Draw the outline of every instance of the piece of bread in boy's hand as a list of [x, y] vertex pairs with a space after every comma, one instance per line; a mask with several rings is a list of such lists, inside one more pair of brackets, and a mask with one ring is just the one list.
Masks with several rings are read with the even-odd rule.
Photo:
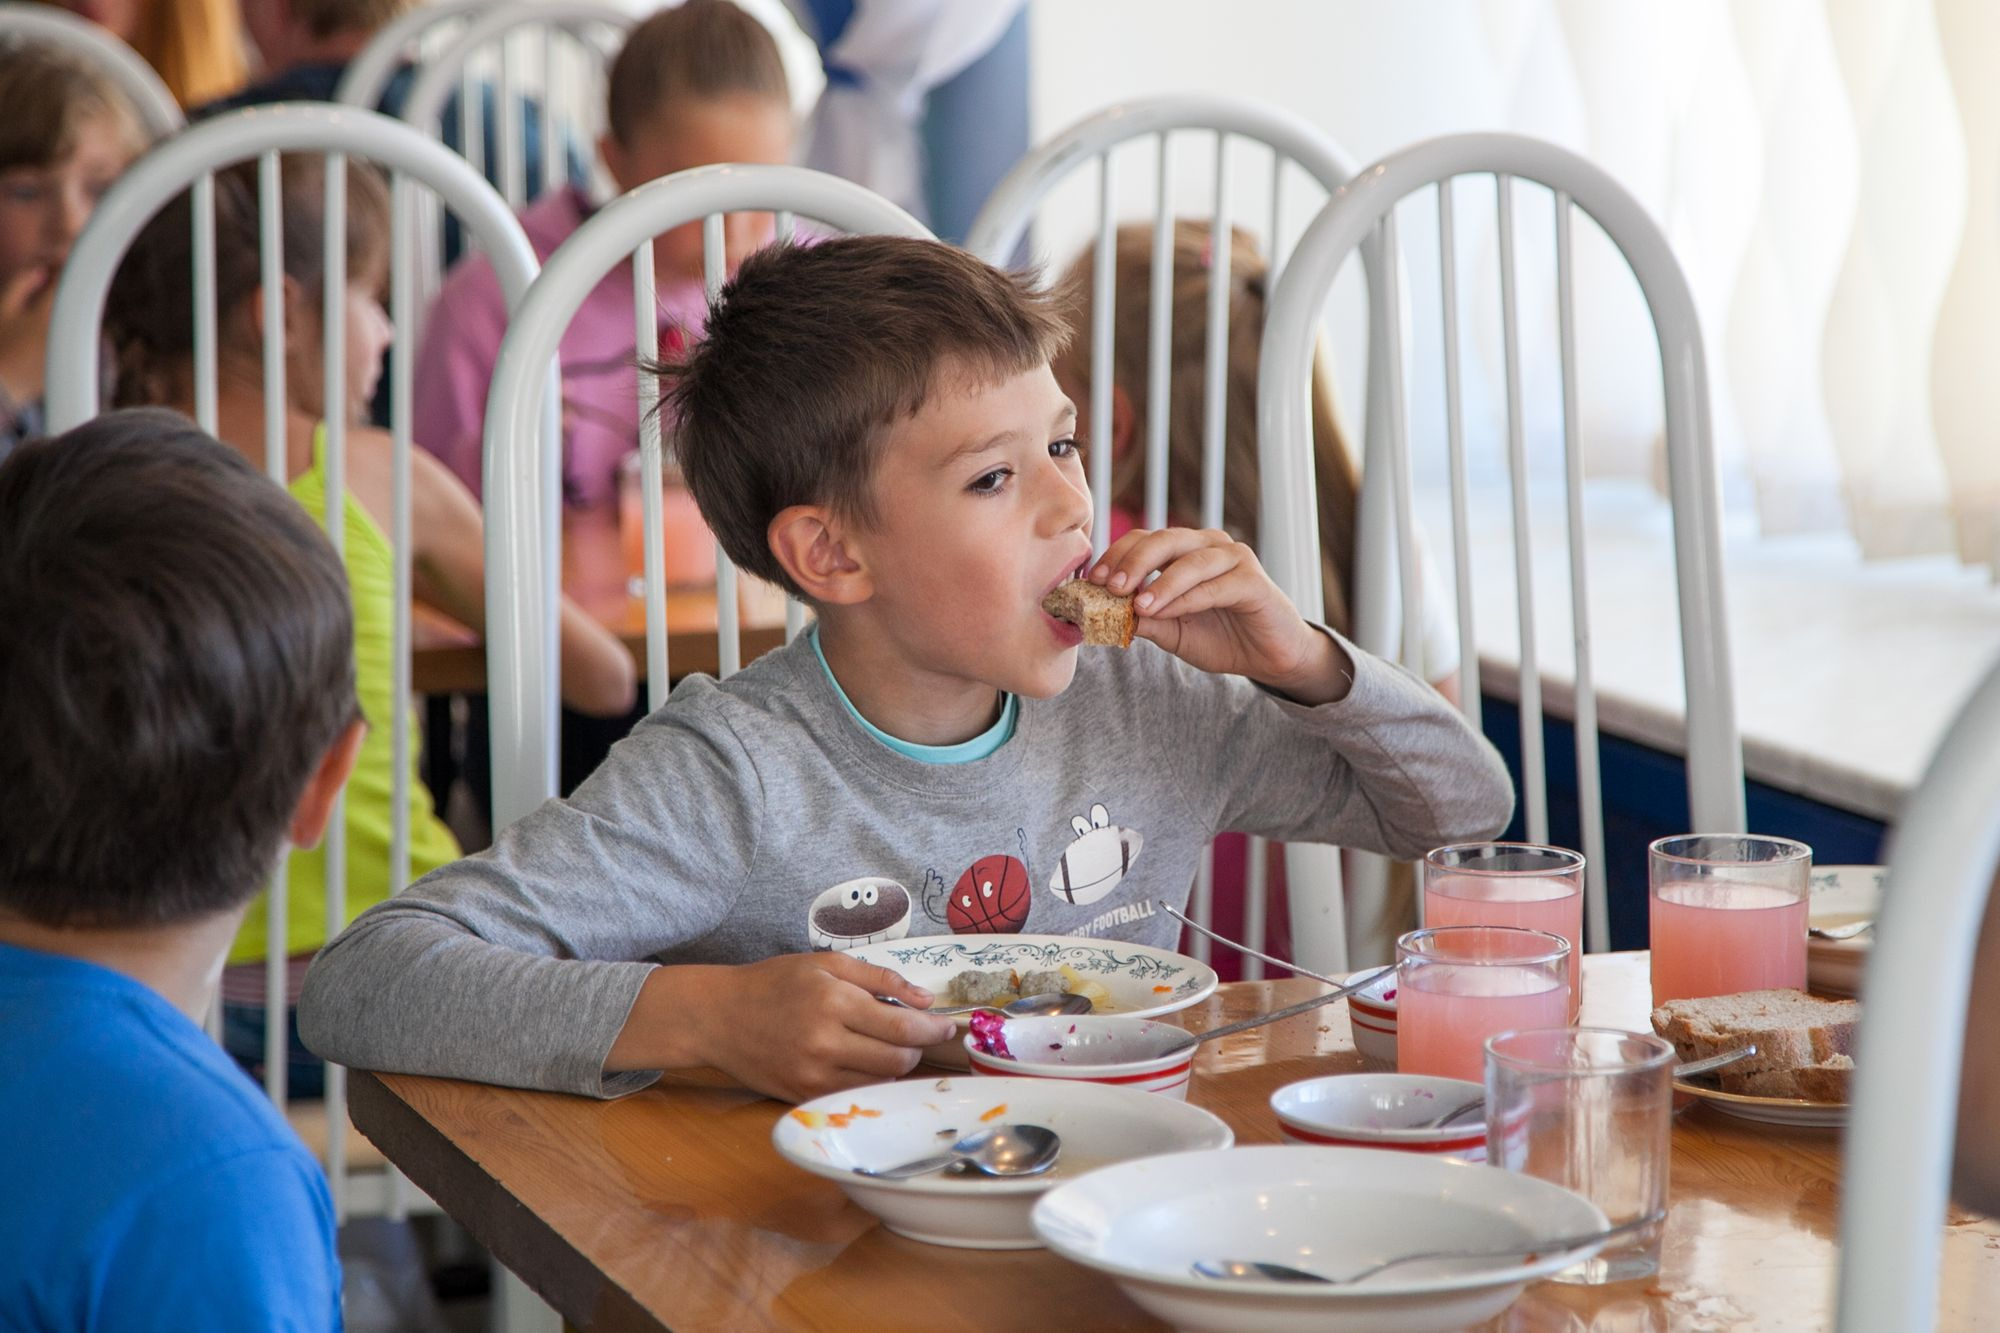
[[1137, 622], [1132, 597], [1112, 593], [1107, 588], [1083, 579], [1071, 579], [1059, 585], [1045, 597], [1041, 607], [1051, 615], [1083, 630], [1083, 644], [1129, 648]]

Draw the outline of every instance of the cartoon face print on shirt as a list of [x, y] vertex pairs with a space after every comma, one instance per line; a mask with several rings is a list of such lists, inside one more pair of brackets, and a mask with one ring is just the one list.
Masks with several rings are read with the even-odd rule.
[[1122, 828], [1112, 824], [1107, 808], [1102, 803], [1091, 806], [1089, 817], [1075, 816], [1070, 824], [1077, 837], [1062, 854], [1049, 888], [1071, 904], [1086, 905], [1104, 898], [1118, 886], [1143, 849], [1143, 837], [1138, 830]]
[[826, 889], [814, 901], [809, 911], [809, 932], [811, 947], [816, 950], [844, 950], [867, 944], [898, 940], [907, 936], [911, 922], [912, 896], [896, 881], [882, 877], [870, 876], [853, 879]]
[[953, 933], [1018, 933], [1025, 922], [1030, 908], [1029, 872], [1023, 862], [1011, 856], [995, 854], [978, 859], [959, 877], [946, 904], [946, 922]]

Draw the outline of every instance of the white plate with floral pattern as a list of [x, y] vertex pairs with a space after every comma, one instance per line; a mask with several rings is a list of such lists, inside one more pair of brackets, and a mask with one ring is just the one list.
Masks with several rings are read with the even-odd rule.
[[[1069, 967], [1086, 982], [1102, 986], [1110, 994], [1108, 1003], [1099, 1005], [1094, 1012], [1148, 1018], [1187, 1008], [1214, 992], [1220, 979], [1211, 967], [1189, 956], [1151, 946], [1073, 936], [986, 934], [914, 937], [864, 945], [846, 951], [854, 957], [890, 969], [937, 995], [941, 1005], [951, 979], [965, 970], [1029, 972]], [[958, 1069], [967, 1068], [967, 1055], [960, 1041], [968, 1025], [963, 1017], [953, 1041], [930, 1049], [925, 1056], [931, 1063]]]

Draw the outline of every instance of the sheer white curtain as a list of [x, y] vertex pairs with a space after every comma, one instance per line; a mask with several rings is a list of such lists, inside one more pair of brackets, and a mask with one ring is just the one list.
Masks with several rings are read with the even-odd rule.
[[[1208, 90], [1265, 98], [1306, 115], [1364, 158], [1446, 130], [1504, 128], [1544, 136], [1593, 158], [1634, 191], [1662, 221], [1689, 274], [1704, 320], [1726, 494], [1770, 535], [1845, 529], [1869, 558], [1953, 551], [1973, 563], [2000, 560], [2000, 553], [2000, 141], [2000, 7], [1987, 0], [1492, 0], [1471, 7], [1454, 0], [1257, 0], [1222, 21], [1207, 0], [1034, 0], [1034, 131], [1039, 138], [1122, 96]], [[1656, 466], [1659, 394], [1647, 371], [1650, 334], [1632, 282], [1599, 236], [1578, 235], [1581, 421], [1592, 476], [1649, 477]], [[1491, 195], [1462, 197], [1461, 251], [1484, 284], [1467, 292], [1468, 417], [1469, 433], [1496, 438], [1500, 356]], [[1548, 200], [1519, 191], [1523, 293], [1546, 292]], [[1554, 370], [1553, 308], [1525, 309], [1524, 375], [1531, 395]], [[1345, 400], [1357, 404], [1366, 360], [1358, 319], [1343, 315], [1338, 289], [1332, 318]], [[1423, 430], [1438, 358], [1420, 318], [1414, 329], [1412, 429]], [[1074, 209], [1074, 237], [1043, 234], [1052, 253], [1067, 256], [1083, 243], [1096, 212]], [[1435, 245], [1425, 210], [1405, 210], [1404, 245]], [[1553, 464], [1559, 422], [1529, 417], [1539, 455]], [[1412, 309], [1436, 310], [1419, 274]], [[1148, 212], [1135, 179], [1132, 216]]]

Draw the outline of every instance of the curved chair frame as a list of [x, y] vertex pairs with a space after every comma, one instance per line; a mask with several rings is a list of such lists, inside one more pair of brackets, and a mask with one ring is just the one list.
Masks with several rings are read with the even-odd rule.
[[[930, 238], [927, 228], [894, 204], [851, 182], [798, 167], [722, 165], [691, 169], [641, 185], [602, 208], [554, 252], [511, 322], [496, 363], [486, 410], [485, 469], [489, 686], [491, 691], [495, 828], [504, 827], [556, 793], [556, 629], [561, 488], [559, 436], [524, 425], [542, 418], [551, 400], [548, 374], [563, 335], [587, 295], [620, 263], [630, 263], [634, 274], [637, 350], [643, 356], [657, 354], [651, 242], [661, 233], [697, 219], [704, 222], [705, 274], [711, 299], [724, 280], [723, 217], [733, 211], [776, 211], [780, 241], [789, 238], [793, 216], [808, 218], [840, 231]], [[664, 698], [667, 676], [662, 558], [660, 433], [651, 378], [641, 377], [649, 686], [655, 706]], [[723, 675], [735, 670], [738, 646], [734, 568], [718, 558], [718, 635]]]
[[[583, 42], [604, 31], [617, 32], [621, 41], [638, 20], [631, 11], [604, 0], [510, 0], [483, 8], [461, 29], [444, 50], [421, 65], [400, 117], [428, 134], [436, 134], [445, 103], [460, 87], [465, 65], [480, 48], [501, 40], [523, 27], [538, 26], [556, 28]], [[500, 128], [497, 149], [502, 193], [516, 209], [527, 201], [521, 138], [516, 121], [520, 110], [505, 60], [497, 91]], [[544, 189], [563, 178], [563, 151], [544, 100], [542, 147]], [[552, 54], [553, 47], [544, 42], [544, 55]]]
[[126, 97], [150, 139], [161, 139], [183, 128], [187, 121], [176, 100], [155, 71], [131, 47], [101, 27], [60, 8], [42, 4], [0, 3], [0, 34], [22, 36], [66, 49], [102, 66]]
[[[1498, 177], [1502, 300], [1508, 374], [1508, 432], [1518, 534], [1526, 531], [1525, 464], [1513, 299], [1511, 180], [1530, 180], [1555, 192], [1571, 584], [1576, 633], [1576, 731], [1593, 949], [1606, 947], [1602, 820], [1584, 576], [1580, 454], [1577, 439], [1569, 232], [1571, 204], [1592, 218], [1623, 253], [1647, 301], [1659, 339], [1687, 707], [1687, 762], [1693, 825], [1705, 831], [1741, 831], [1746, 822], [1741, 747], [1735, 714], [1721, 564], [1720, 513], [1701, 332], [1688, 284], [1660, 229], [1633, 196], [1594, 164], [1551, 143], [1510, 134], [1461, 134], [1425, 141], [1387, 156], [1342, 188], [1300, 240], [1272, 303], [1265, 337], [1278, 354], [1263, 357], [1258, 401], [1265, 560], [1275, 580], [1303, 605], [1319, 597], [1319, 547], [1309, 454], [1287, 443], [1310, 437], [1311, 350], [1319, 313], [1341, 264], [1378, 229], [1393, 228], [1395, 205], [1422, 188], [1474, 173]], [[1385, 529], [1357, 554], [1356, 617], [1360, 646], [1393, 657], [1398, 650], [1389, 631], [1400, 571], [1405, 642], [1418, 631], [1410, 474], [1399, 334], [1386, 340], [1390, 432], [1388, 460], [1395, 504], [1394, 555]], [[1518, 546], [1523, 758], [1529, 840], [1547, 841], [1546, 789], [1542, 769], [1540, 685], [1535, 661], [1531, 586], [1524, 545]], [[1445, 313], [1446, 379], [1455, 527], [1464, 530], [1464, 474], [1457, 399], [1456, 305], [1451, 190], [1439, 190]], [[1467, 712], [1476, 720], [1479, 685], [1470, 610], [1468, 558], [1462, 538], [1458, 545], [1459, 618]], [[1400, 298], [1391, 291], [1388, 312], [1400, 324]]]
[[1994, 1125], [1958, 1125], [1958, 1104], [1974, 958], [2000, 854], [2000, 671], [1993, 671], [1949, 725], [1892, 838], [1887, 884], [1868, 965], [1845, 1156], [1840, 1217], [1837, 1325], [1841, 1333], [1932, 1328], [1937, 1320], [1942, 1239], [1956, 1133], [1993, 1133]]
[[[1354, 159], [1308, 121], [1285, 110], [1250, 100], [1208, 96], [1169, 96], [1119, 103], [1085, 118], [1028, 155], [998, 184], [970, 230], [967, 247], [993, 264], [1009, 264], [1042, 202], [1059, 181], [1092, 161], [1099, 163], [1100, 198], [1093, 308], [1091, 421], [1111, 420], [1116, 218], [1112, 150], [1136, 138], [1158, 137], [1162, 157], [1153, 260], [1145, 523], [1154, 527], [1165, 523], [1170, 329], [1160, 315], [1171, 299], [1173, 205], [1167, 187], [1169, 137], [1174, 131], [1211, 132], [1216, 136], [1217, 184], [1213, 216], [1217, 230], [1229, 227], [1232, 215], [1224, 159], [1232, 137], [1266, 145], [1275, 153], [1271, 206], [1274, 233], [1281, 217], [1282, 162], [1292, 160], [1331, 194], [1355, 175]], [[1331, 849], [1296, 843], [1286, 848], [1294, 956], [1316, 968], [1345, 967], [1347, 944], [1339, 863]], [[1220, 527], [1229, 275], [1228, 254], [1219, 248], [1211, 272], [1206, 357], [1207, 404], [1202, 526]], [[1101, 549], [1109, 535], [1111, 457], [1109, 449], [1091, 451], [1090, 478], [1097, 519], [1094, 541]], [[1254, 839], [1250, 849], [1246, 932], [1254, 947], [1263, 937], [1263, 842]], [[1378, 378], [1382, 356], [1371, 354], [1364, 449], [1374, 456], [1383, 419]], [[1383, 292], [1394, 253], [1371, 239], [1363, 248], [1370, 292]], [[1206, 921], [1210, 912], [1212, 862], [1204, 855], [1190, 906], [1197, 920]], [[1370, 300], [1370, 347], [1381, 348], [1390, 328], [1384, 301]], [[1274, 234], [1269, 268], [1275, 278], [1282, 257]], [[1204, 938], [1193, 947], [1206, 957]]]
[[454, 20], [465, 19], [491, 8], [493, 0], [430, 0], [396, 18], [379, 30], [347, 67], [337, 85], [333, 99], [336, 103], [372, 110], [376, 108], [387, 85], [411, 51], [433, 29]]
[[[47, 410], [51, 433], [69, 429], [97, 415], [101, 327], [112, 277], [140, 229], [182, 192], [193, 187], [196, 417], [213, 434], [217, 418], [216, 365], [218, 328], [213, 269], [214, 171], [249, 159], [261, 162], [265, 328], [266, 445], [273, 479], [284, 482], [284, 353], [278, 207], [280, 154], [293, 151], [327, 153], [325, 283], [334, 291], [345, 285], [345, 159], [356, 156], [382, 164], [392, 173], [391, 308], [397, 338], [389, 359], [394, 380], [392, 427], [397, 467], [391, 540], [396, 555], [395, 697], [409, 695], [411, 357], [408, 336], [415, 305], [408, 243], [411, 182], [432, 190], [467, 222], [491, 258], [510, 307], [522, 300], [538, 268], [530, 243], [496, 191], [461, 158], [434, 140], [375, 112], [322, 104], [295, 103], [245, 109], [198, 124], [162, 143], [129, 168], [104, 196], [72, 249], [57, 291], [51, 323]], [[349, 1199], [345, 1158], [344, 1070], [328, 1067], [328, 1167], [337, 1213], [401, 1209], [394, 1190], [363, 1205]], [[406, 710], [398, 708], [393, 725], [394, 798], [390, 883], [399, 887], [408, 879], [410, 740]], [[345, 924], [344, 832], [337, 817], [326, 835], [329, 935]], [[272, 895], [266, 994], [286, 993], [284, 893]], [[343, 302], [329, 301], [326, 306], [324, 384], [345, 384]], [[345, 494], [345, 420], [335, 413], [325, 420], [327, 495]], [[267, 1022], [267, 1091], [283, 1105], [286, 1024]], [[329, 521], [326, 531], [337, 549], [343, 542], [344, 524]], [[553, 394], [542, 428], [554, 436]]]

